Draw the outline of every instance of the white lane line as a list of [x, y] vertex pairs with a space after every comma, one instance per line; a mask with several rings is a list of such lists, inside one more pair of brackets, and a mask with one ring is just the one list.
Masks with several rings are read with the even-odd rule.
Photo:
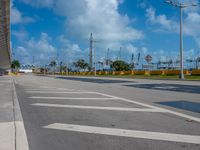
[[185, 143], [200, 144], [200, 136], [192, 135], [179, 134], [169, 133], [154, 132], [148, 131], [131, 130], [123, 129], [118, 129], [101, 127], [87, 126], [80, 125], [68, 124], [54, 123], [43, 127], [45, 128], [52, 129], [69, 131], [80, 132], [84, 133], [97, 134], [113, 136], [127, 137], [134, 138], [138, 138], [154, 140], [165, 141], [178, 142]]
[[59, 88], [51, 89], [53, 88], [49, 89], [51, 88], [47, 89], [39, 88], [41, 89], [25, 89], [25, 92], [30, 92], [28, 91], [33, 92], [39, 92], [37, 91], [42, 92], [42, 91], [45, 92], [87, 92], [89, 91], [85, 91], [81, 90], [83, 91], [79, 90], [75, 90], [71, 89], [73, 90], [69, 89], [63, 89]]
[[192, 120], [198, 122], [200, 122], [200, 118], [196, 117], [195, 117], [181, 113], [174, 111], [159, 107], [148, 104], [143, 103], [136, 101], [124, 98], [114, 96], [110, 95], [97, 92], [95, 92], [101, 95], [108, 96], [121, 100], [127, 102], [134, 104], [135, 104], [146, 107], [159, 110], [163, 112], [169, 113], [180, 117]]
[[67, 105], [55, 104], [39, 103], [33, 103], [35, 104], [30, 104], [36, 106], [51, 107], [66, 108], [70, 108], [85, 109], [101, 110], [108, 110], [123, 111], [141, 112], [162, 112], [162, 111], [155, 109], [151, 109], [135, 108], [131, 108], [115, 107], [103, 107], [91, 106], [75, 105]]
[[66, 93], [73, 94], [97, 94], [94, 92], [86, 92], [72, 91], [66, 91], [68, 92], [62, 91], [26, 91], [26, 93], [40, 93], [41, 94], [46, 93], [59, 94], [68, 94]]
[[65, 100], [114, 100], [117, 98], [81, 98], [67, 97], [43, 97], [37, 96], [28, 97], [31, 99], [50, 99], [48, 100], [52, 99], [56, 100], [56, 99], [60, 100], [58, 99]]
[[159, 109], [161, 108], [152, 105], [146, 104], [132, 100], [127, 99], [115, 96], [110, 95], [97, 92], [95, 92], [95, 93], [100, 95], [114, 98], [124, 101], [135, 104], [146, 107], [155, 109]]
[[12, 83], [12, 81], [0, 81], [0, 83]]

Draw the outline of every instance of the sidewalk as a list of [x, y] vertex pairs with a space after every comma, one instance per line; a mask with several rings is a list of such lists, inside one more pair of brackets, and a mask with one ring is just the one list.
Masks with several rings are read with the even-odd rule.
[[0, 149], [3, 150], [28, 150], [28, 145], [26, 135], [19, 105], [17, 97], [15, 91], [15, 89], [12, 78], [8, 76], [0, 76]]
[[0, 141], [1, 149], [4, 150], [14, 150], [15, 146], [15, 135], [14, 124], [13, 107], [13, 93], [12, 95], [13, 84], [11, 79], [7, 77], [2, 77], [1, 75], [0, 80]]

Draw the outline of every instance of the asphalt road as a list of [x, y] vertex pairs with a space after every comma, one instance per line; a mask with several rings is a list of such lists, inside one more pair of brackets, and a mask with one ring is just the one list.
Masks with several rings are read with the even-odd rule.
[[15, 84], [25, 126], [30, 150], [153, 150], [170, 150], [174, 149], [179, 150], [200, 150], [200, 82], [186, 81], [147, 80], [143, 79], [123, 79], [72, 77], [50, 77], [31, 75], [24, 75], [16, 78]]

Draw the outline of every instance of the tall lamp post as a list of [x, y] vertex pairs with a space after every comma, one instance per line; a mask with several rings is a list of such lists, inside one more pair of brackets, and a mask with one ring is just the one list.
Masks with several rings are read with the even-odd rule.
[[180, 9], [180, 79], [184, 79], [184, 72], [183, 57], [183, 39], [182, 24], [182, 9], [186, 8], [187, 7], [197, 6], [198, 5], [193, 3], [191, 4], [185, 4], [181, 2], [183, 1], [178, 2], [177, 0], [177, 2], [170, 0], [166, 0], [165, 3], [169, 4], [176, 7]]

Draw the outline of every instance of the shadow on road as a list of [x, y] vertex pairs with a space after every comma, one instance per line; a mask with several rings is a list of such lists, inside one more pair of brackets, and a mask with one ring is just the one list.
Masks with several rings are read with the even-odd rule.
[[131, 81], [119, 80], [115, 80], [111, 79], [113, 80], [105, 79], [99, 79], [95, 78], [97, 79], [93, 78], [85, 78], [71, 77], [57, 77], [55, 78], [70, 80], [78, 81], [85, 82], [99, 83], [103, 83], [101, 84], [106, 83], [123, 83], [130, 82], [128, 83], [132, 82], [132, 83], [135, 81]]
[[126, 86], [137, 88], [151, 89], [156, 90], [170, 91], [179, 92], [191, 93], [200, 94], [200, 86], [194, 85], [188, 85], [172, 84], [136, 84], [132, 85], [123, 85]]
[[163, 105], [177, 108], [186, 110], [194, 112], [200, 113], [200, 103], [195, 102], [183, 101], [168, 101], [164, 102], [157, 102], [155, 103]]

